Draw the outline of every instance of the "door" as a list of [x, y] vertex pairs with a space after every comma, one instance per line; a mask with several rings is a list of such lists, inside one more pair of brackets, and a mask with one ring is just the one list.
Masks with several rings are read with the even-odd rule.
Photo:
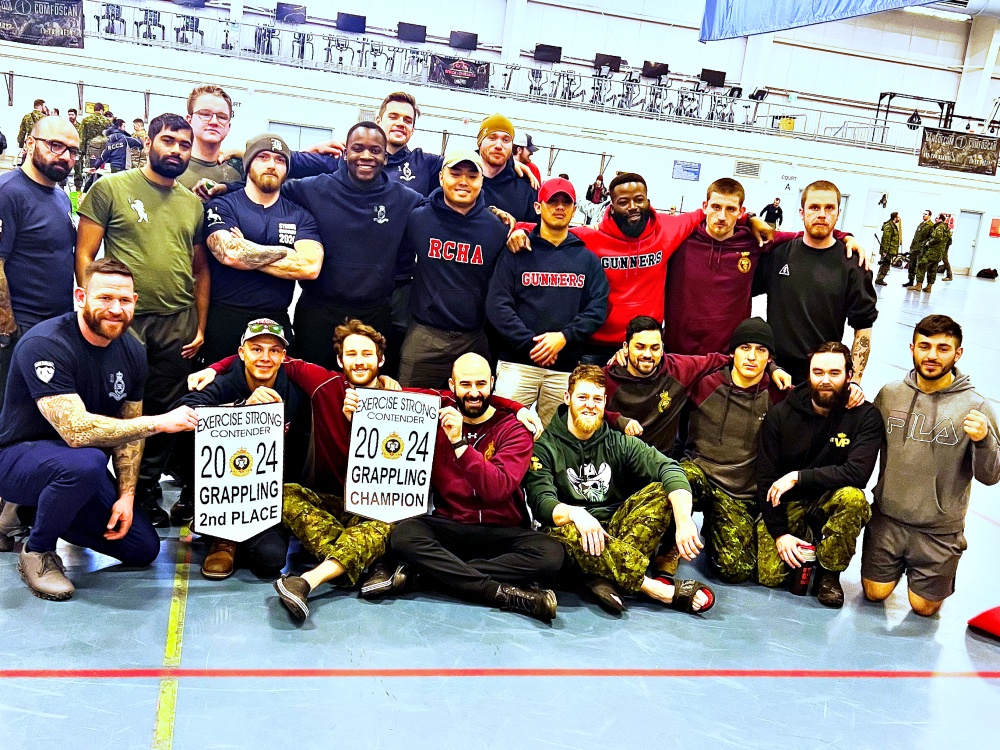
[[968, 275], [972, 266], [982, 222], [983, 214], [978, 212], [962, 210], [957, 218], [955, 226], [952, 245], [949, 251], [949, 258], [954, 274]]

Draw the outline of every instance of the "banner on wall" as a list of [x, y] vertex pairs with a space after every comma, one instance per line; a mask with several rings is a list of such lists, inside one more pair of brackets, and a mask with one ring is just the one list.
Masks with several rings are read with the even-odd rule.
[[475, 90], [486, 90], [489, 86], [489, 78], [490, 64], [486, 62], [481, 62], [459, 58], [431, 55], [428, 82]]
[[80, 48], [84, 48], [83, 29], [83, 0], [66, 0], [57, 2], [45, 0], [0, 0], [0, 41], [7, 41], [46, 46]]
[[918, 166], [970, 173], [996, 176], [1000, 150], [1000, 138], [926, 127], [924, 131], [918, 159]]
[[936, 0], [809, 0], [771, 0], [767, 2], [748, 2], [744, 0], [706, 0], [700, 38], [702, 42], [734, 38], [777, 31], [913, 6], [932, 4]]

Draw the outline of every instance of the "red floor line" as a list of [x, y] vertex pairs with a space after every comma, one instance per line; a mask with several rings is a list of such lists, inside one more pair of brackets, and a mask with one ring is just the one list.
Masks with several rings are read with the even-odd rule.
[[763, 678], [788, 679], [911, 679], [956, 678], [1000, 679], [1000, 671], [864, 670], [700, 669], [628, 669], [606, 668], [583, 669], [565, 668], [461, 668], [363, 669], [205, 669], [183, 668], [140, 668], [136, 669], [0, 669], [0, 679], [109, 679], [212, 678], [223, 679], [244, 678], [415, 678], [504, 677], [675, 678]]
[[981, 518], [997, 526], [1000, 526], [1000, 521], [998, 521], [977, 511], [973, 510], [972, 513]]

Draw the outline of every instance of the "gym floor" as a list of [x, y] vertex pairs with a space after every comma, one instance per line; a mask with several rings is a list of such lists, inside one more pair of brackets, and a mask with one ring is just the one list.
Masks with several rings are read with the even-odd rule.
[[[559, 615], [551, 627], [521, 616], [421, 592], [379, 602], [362, 601], [350, 589], [326, 588], [311, 601], [313, 615], [302, 627], [292, 623], [268, 582], [242, 570], [225, 582], [208, 582], [197, 573], [206, 546], [171, 529], [153, 568], [122, 570], [115, 561], [64, 544], [60, 551], [78, 591], [70, 603], [49, 603], [31, 596], [16, 572], [16, 553], [0, 554], [0, 748], [205, 750], [283, 745], [299, 748], [794, 748], [925, 748], [979, 746], [993, 742], [1000, 696], [1000, 643], [967, 631], [968, 618], [1000, 603], [994, 576], [1000, 564], [1000, 487], [974, 486], [966, 536], [970, 545], [958, 571], [958, 590], [937, 616], [925, 619], [910, 613], [902, 585], [885, 604], [867, 604], [861, 594], [858, 556], [843, 578], [848, 603], [841, 611], [826, 610], [814, 600], [752, 585], [724, 586], [707, 577], [703, 560], [681, 566], [680, 574], [714, 583], [718, 604], [705, 616], [684, 615], [638, 599], [619, 620], [575, 593], [559, 591]], [[869, 397], [911, 368], [908, 347], [914, 323], [929, 312], [948, 313], [964, 326], [966, 352], [959, 366], [1000, 411], [997, 283], [963, 276], [936, 284], [931, 295], [903, 291], [905, 272], [893, 269], [882, 297], [865, 384]], [[308, 561], [293, 553], [291, 567], [303, 569]]]

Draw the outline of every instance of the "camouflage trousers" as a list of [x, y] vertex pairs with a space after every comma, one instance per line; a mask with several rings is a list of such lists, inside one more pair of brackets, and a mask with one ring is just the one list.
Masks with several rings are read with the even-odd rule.
[[935, 281], [939, 264], [946, 254], [946, 249], [935, 247], [928, 247], [921, 255], [916, 267], [916, 284], [922, 283], [926, 273], [927, 284], [932, 285]]
[[726, 583], [740, 583], [756, 576], [757, 561], [755, 532], [758, 515], [756, 504], [735, 499], [710, 482], [702, 469], [691, 461], [681, 461], [681, 466], [691, 486], [695, 509], [705, 514], [702, 532], [706, 542], [706, 552], [718, 578]]
[[[815, 544], [817, 548], [817, 562], [826, 570], [840, 572], [846, 569], [855, 553], [856, 543], [862, 528], [871, 518], [871, 509], [863, 491], [851, 486], [826, 493], [813, 500], [795, 500], [786, 504], [789, 532], [795, 536]], [[791, 570], [779, 556], [775, 542], [762, 521], [758, 522], [758, 581], [767, 587], [778, 587], [783, 584]]]
[[346, 513], [342, 496], [317, 492], [297, 484], [284, 484], [283, 493], [283, 523], [301, 542], [303, 547], [321, 561], [333, 560], [343, 566], [352, 584], [356, 583], [364, 569], [384, 554], [392, 528], [389, 524]]
[[667, 494], [661, 482], [654, 482], [628, 498], [603, 525], [610, 536], [601, 556], [590, 555], [583, 549], [579, 532], [573, 523], [546, 529], [547, 533], [562, 543], [569, 558], [583, 573], [603, 577], [627, 592], [634, 593], [640, 589], [652, 555], [670, 523], [672, 511]]

